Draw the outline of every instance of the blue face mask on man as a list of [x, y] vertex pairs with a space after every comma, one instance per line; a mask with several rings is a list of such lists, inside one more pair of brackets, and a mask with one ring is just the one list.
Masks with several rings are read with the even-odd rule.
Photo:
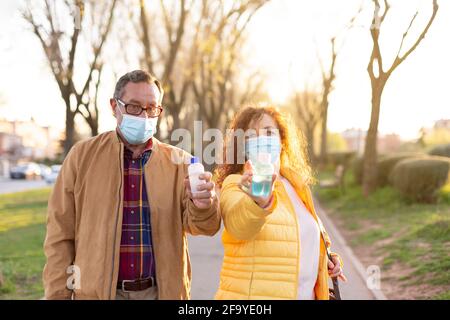
[[119, 126], [120, 131], [124, 137], [129, 143], [134, 145], [141, 144], [146, 142], [156, 133], [157, 129], [157, 122], [158, 118], [144, 118], [123, 113], [118, 105], [119, 110], [122, 115], [122, 120]]
[[254, 162], [257, 161], [258, 153], [269, 153], [271, 156], [271, 163], [274, 164], [279, 160], [281, 151], [281, 144], [280, 137], [275, 135], [271, 136], [262, 135], [250, 138], [246, 141], [245, 148], [246, 158]]

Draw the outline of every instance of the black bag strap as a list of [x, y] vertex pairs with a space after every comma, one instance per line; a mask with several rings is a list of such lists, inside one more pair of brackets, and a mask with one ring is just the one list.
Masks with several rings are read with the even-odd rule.
[[[332, 256], [328, 247], [327, 248], [327, 243], [324, 234], [325, 231], [322, 223], [320, 219], [316, 214], [318, 221], [321, 237], [324, 243], [325, 249], [329, 260], [332, 261]], [[340, 293], [339, 286], [338, 278], [336, 277], [332, 277], [333, 291], [334, 295], [334, 299], [338, 300], [342, 300]]]

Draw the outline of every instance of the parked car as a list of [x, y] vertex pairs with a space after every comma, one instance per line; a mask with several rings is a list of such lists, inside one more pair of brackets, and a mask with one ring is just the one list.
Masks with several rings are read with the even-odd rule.
[[45, 181], [49, 184], [51, 184], [55, 182], [59, 173], [61, 169], [62, 165], [53, 165], [49, 168], [51, 169], [51, 173], [49, 174], [45, 177]]
[[30, 162], [31, 163], [26, 163], [18, 165], [14, 167], [10, 170], [10, 178], [13, 179], [39, 179], [41, 175], [41, 170], [38, 164]]
[[40, 173], [41, 177], [44, 179], [49, 175], [53, 172], [52, 171], [50, 167], [44, 164], [38, 164], [40, 168], [41, 172]]

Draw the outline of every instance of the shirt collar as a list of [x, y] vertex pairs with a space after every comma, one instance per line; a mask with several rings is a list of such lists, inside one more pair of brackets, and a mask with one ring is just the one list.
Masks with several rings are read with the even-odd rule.
[[[116, 133], [119, 138], [123, 143], [125, 147], [125, 151], [130, 151], [132, 154], [131, 148], [130, 150], [130, 145], [121, 135], [117, 129], [116, 128]], [[144, 150], [143, 150], [142, 154], [146, 152], [151, 150], [153, 146], [153, 138], [150, 138], [147, 142], [147, 143]]]

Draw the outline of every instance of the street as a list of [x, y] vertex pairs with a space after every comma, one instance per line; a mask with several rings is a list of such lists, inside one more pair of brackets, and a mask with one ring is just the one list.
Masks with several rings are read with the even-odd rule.
[[223, 249], [221, 241], [222, 229], [214, 237], [198, 236], [189, 236], [189, 251], [192, 267], [192, 280], [191, 299], [196, 300], [209, 300], [213, 299], [219, 285], [220, 271], [223, 258]]
[[0, 178], [0, 194], [4, 194], [9, 193], [24, 191], [28, 190], [41, 188], [49, 186], [44, 180], [14, 180], [7, 178]]

